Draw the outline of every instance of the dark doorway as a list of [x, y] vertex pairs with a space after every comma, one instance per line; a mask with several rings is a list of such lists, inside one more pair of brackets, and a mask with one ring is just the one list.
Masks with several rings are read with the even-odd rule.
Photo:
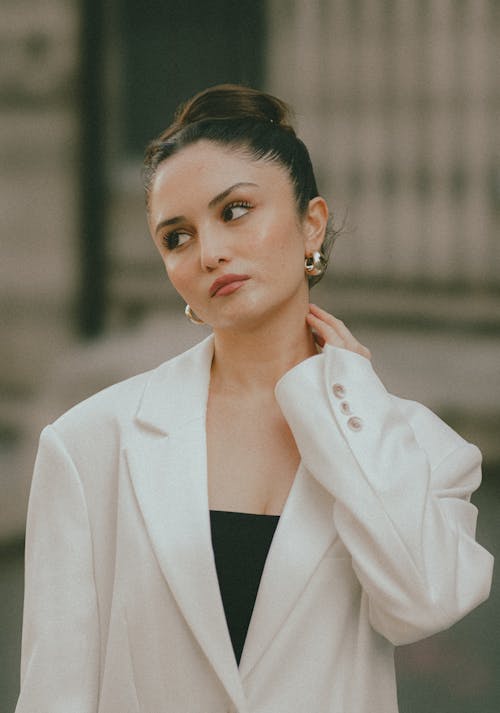
[[265, 2], [261, 0], [240, 0], [236, 3], [219, 0], [171, 0], [164, 2], [157, 0], [145, 0], [139, 3], [134, 0], [123, 0], [121, 13], [123, 121], [124, 150], [130, 155], [142, 154], [145, 144], [168, 124], [177, 105], [205, 87], [224, 82], [244, 83], [261, 89], [263, 80], [265, 41]]

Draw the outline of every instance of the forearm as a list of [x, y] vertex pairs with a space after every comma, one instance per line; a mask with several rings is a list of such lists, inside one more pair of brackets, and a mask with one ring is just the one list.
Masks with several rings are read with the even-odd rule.
[[292, 430], [306, 467], [335, 498], [334, 519], [339, 535], [352, 556], [353, 566], [368, 597], [372, 625], [394, 643], [407, 643], [449, 626], [488, 596], [491, 577], [492, 557], [474, 541], [476, 509], [468, 501], [470, 494], [480, 483], [480, 452], [443, 425], [443, 433], [432, 433], [433, 423], [427, 426], [432, 441], [432, 458], [417, 440], [412, 427], [374, 373], [368, 360], [345, 350], [327, 346], [323, 355], [307, 360], [286, 375], [277, 387], [277, 398]]

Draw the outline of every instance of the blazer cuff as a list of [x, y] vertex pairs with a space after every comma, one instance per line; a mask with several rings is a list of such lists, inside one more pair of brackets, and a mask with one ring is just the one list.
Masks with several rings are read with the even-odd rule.
[[374, 371], [370, 360], [350, 350], [326, 344], [322, 353], [305, 360], [287, 372], [278, 382], [275, 389], [276, 398], [285, 414], [300, 412], [303, 418], [308, 412], [312, 416], [318, 411], [319, 401], [327, 402], [329, 409], [346, 441], [349, 445], [356, 434], [380, 422], [381, 411], [394, 408], [392, 398]]

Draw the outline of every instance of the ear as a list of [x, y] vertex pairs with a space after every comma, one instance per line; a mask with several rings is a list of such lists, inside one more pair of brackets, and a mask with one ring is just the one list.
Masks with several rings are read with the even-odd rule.
[[305, 215], [303, 219], [304, 239], [305, 256], [310, 256], [315, 251], [319, 251], [324, 240], [329, 214], [328, 206], [326, 202], [322, 197], [319, 196], [314, 198], [310, 201]]

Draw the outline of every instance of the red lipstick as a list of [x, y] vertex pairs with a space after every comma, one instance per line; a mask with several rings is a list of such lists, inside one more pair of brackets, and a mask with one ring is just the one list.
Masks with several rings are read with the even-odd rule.
[[209, 293], [211, 297], [216, 295], [221, 296], [230, 294], [238, 289], [243, 283], [245, 281], [249, 279], [249, 275], [229, 274], [225, 274], [215, 280], [209, 288]]

